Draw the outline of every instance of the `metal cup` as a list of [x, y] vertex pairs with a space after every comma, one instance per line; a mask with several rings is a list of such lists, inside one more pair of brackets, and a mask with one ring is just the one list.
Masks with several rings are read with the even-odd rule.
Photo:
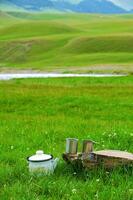
[[83, 142], [83, 146], [82, 153], [85, 154], [89, 154], [93, 152], [93, 144], [96, 143], [90, 140], [84, 140]]
[[66, 153], [69, 154], [77, 154], [78, 146], [78, 139], [74, 138], [67, 138], [66, 141]]

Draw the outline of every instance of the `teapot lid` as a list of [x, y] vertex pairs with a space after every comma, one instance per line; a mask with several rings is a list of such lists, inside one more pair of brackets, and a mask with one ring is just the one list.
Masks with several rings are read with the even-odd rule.
[[51, 160], [53, 157], [54, 156], [47, 154], [43, 154], [45, 153], [41, 150], [37, 150], [39, 151], [36, 151], [36, 154], [27, 158], [28, 161], [35, 162], [42, 162]]

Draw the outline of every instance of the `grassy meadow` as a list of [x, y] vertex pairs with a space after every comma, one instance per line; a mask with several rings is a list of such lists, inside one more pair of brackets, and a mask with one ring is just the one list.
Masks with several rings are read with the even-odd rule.
[[[65, 151], [65, 138], [70, 137], [74, 137], [78, 138], [81, 144], [82, 139], [90, 138], [98, 142], [94, 149], [118, 149], [133, 152], [132, 144], [133, 142], [133, 82], [132, 76], [111, 78], [69, 78], [37, 79], [25, 79], [5, 81], [0, 81], [0, 161], [0, 200], [16, 200], [20, 199], [25, 200], [39, 200], [43, 199], [50, 200], [58, 199], [67, 200], [133, 200], [133, 168], [121, 168], [111, 171], [107, 171], [103, 169], [86, 171], [77, 171], [64, 163], [60, 155]], [[56, 157], [60, 158], [59, 164], [53, 176], [39, 177], [33, 177], [28, 172], [26, 157], [34, 154], [37, 149], [42, 149], [47, 153], [51, 153]]]
[[78, 72], [100, 72], [133, 73], [133, 31], [133, 15], [103, 15], [71, 14], [50, 14], [38, 13], [8, 12], [9, 13], [0, 12], [0, 71], [7, 70], [27, 69], [46, 71], [60, 71], [65, 73], [73, 71]]

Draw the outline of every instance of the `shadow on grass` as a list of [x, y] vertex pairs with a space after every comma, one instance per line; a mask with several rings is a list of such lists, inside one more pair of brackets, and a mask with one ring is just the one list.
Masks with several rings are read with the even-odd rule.
[[133, 176], [133, 165], [125, 165], [116, 167], [111, 169], [107, 169], [102, 166], [100, 166], [96, 168], [90, 169], [86, 169], [80, 166], [76, 166], [68, 164], [61, 162], [58, 166], [56, 170], [55, 171], [54, 176], [58, 176], [58, 177], [62, 176], [64, 177], [71, 176], [71, 178], [77, 178], [85, 181], [89, 179], [97, 179], [99, 178], [105, 181], [114, 176], [121, 177]]

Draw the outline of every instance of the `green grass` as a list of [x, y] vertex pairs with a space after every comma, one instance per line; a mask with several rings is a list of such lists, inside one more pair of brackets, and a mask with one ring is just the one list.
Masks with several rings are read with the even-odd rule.
[[[56, 70], [69, 71], [73, 70], [77, 71], [77, 66], [82, 72], [95, 71], [90, 66], [97, 66], [100, 72], [100, 66], [108, 66], [104, 71], [117, 72], [126, 72], [133, 73], [132, 63], [133, 65], [133, 49], [132, 45], [133, 41], [133, 15], [102, 15], [68, 14], [55, 14], [35, 13], [9, 12], [7, 13], [1, 12], [0, 27], [0, 66], [1, 70], [6, 69], [37, 69], [45, 71], [52, 71]], [[121, 67], [117, 70], [114, 68], [117, 64]], [[82, 70], [84, 66], [88, 70]], [[113, 65], [114, 69], [112, 70]]]
[[[75, 174], [75, 170], [62, 161], [61, 155], [65, 150], [65, 138], [70, 137], [74, 137], [78, 138], [81, 144], [82, 139], [90, 138], [98, 142], [94, 149], [118, 149], [133, 152], [132, 146], [133, 140], [133, 125], [132, 121], [133, 117], [133, 76], [128, 77], [110, 78], [69, 78], [13, 80], [0, 82], [0, 103], [1, 107], [0, 112], [0, 165], [0, 199], [4, 200], [9, 199], [15, 200], [20, 199], [26, 200], [30, 199], [40, 199], [85, 200], [97, 199], [104, 200], [131, 200], [133, 197], [133, 184], [132, 180], [133, 174], [133, 170], [128, 168], [121, 168], [108, 172], [102, 169], [85, 172], [77, 171]], [[47, 153], [52, 153], [55, 157], [59, 157], [60, 161], [56, 170], [53, 176], [39, 177], [33, 177], [28, 172], [26, 157], [35, 153], [36, 149], [42, 149]], [[82, 149], [80, 144], [79, 150]]]

